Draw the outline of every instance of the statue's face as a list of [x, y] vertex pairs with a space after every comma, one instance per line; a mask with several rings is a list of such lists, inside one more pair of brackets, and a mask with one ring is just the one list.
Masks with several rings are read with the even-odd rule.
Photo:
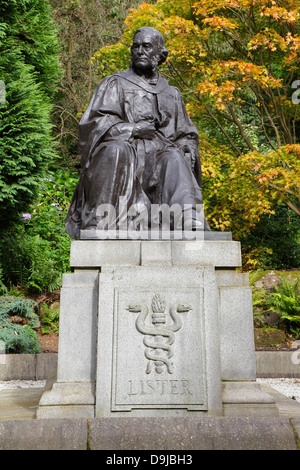
[[132, 60], [133, 65], [135, 69], [141, 70], [154, 69], [158, 64], [160, 54], [159, 43], [158, 39], [150, 32], [146, 32], [142, 31], [135, 34], [131, 48]]

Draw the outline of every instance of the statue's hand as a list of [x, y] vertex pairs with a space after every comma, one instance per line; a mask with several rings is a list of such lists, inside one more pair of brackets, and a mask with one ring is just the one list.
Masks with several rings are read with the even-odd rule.
[[184, 144], [180, 149], [185, 155], [186, 159], [192, 170], [194, 169], [195, 164], [197, 157], [197, 153], [194, 147], [191, 146], [187, 144]]
[[136, 138], [144, 139], [148, 140], [152, 140], [155, 136], [156, 131], [155, 122], [154, 120], [149, 121], [145, 120], [141, 120], [135, 124], [133, 131], [133, 136]]

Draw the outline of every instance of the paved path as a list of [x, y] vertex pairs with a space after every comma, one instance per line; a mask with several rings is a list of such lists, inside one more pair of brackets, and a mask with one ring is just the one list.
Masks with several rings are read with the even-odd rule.
[[[8, 389], [0, 391], [0, 420], [25, 419], [36, 419], [36, 412], [43, 389], [38, 388], [20, 389]], [[300, 417], [300, 403], [283, 395], [270, 386], [262, 384], [261, 387], [275, 398], [279, 411], [279, 417], [296, 418]]]
[[268, 385], [261, 384], [261, 388], [274, 397], [276, 401], [277, 406], [279, 409], [279, 416], [282, 417], [293, 418], [300, 417], [300, 403], [292, 399], [287, 397]]
[[40, 398], [43, 392], [43, 389], [33, 388], [27, 389], [8, 389], [0, 391], [0, 420], [27, 419], [36, 419], [36, 412]]

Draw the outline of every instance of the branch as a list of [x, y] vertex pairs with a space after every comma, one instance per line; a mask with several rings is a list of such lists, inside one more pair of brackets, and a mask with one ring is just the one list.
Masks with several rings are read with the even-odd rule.
[[76, 139], [78, 138], [78, 135], [71, 132], [72, 131], [66, 130], [68, 131], [62, 131], [56, 135], [53, 139], [54, 140], [58, 140], [60, 141], [64, 135], [69, 135]]
[[281, 110], [282, 121], [284, 128], [285, 130], [286, 128], [287, 135], [290, 141], [290, 143], [293, 143], [292, 134], [291, 136], [290, 127], [290, 123], [288, 119], [286, 114], [286, 110], [283, 106], [281, 94], [279, 87], [277, 90], [278, 91], [279, 103]]
[[227, 132], [220, 123], [218, 119], [213, 115], [207, 107], [205, 108], [209, 116], [217, 125], [221, 131], [223, 133], [230, 143], [230, 144], [235, 151], [240, 155], [242, 155], [242, 153], [232, 140], [228, 133]]
[[297, 114], [297, 106], [298, 106], [296, 103], [295, 107], [295, 111], [293, 121], [293, 130], [294, 144], [296, 144], [296, 130], [295, 126]]
[[[285, 204], [294, 212], [298, 215], [300, 216], [300, 207], [297, 206], [293, 203], [286, 197], [284, 192], [277, 187], [277, 186], [272, 183], [268, 182], [268, 185], [274, 189], [280, 196], [280, 197]], [[288, 192], [290, 191], [285, 191]]]
[[269, 180], [268, 182], [269, 186], [276, 190], [277, 192], [281, 192], [282, 194], [287, 193], [292, 195], [293, 196], [294, 196], [294, 192], [290, 190], [286, 189], [284, 191], [278, 186], [274, 183], [271, 183]]
[[57, 105], [55, 105], [53, 110], [53, 114], [56, 114], [55, 111], [56, 108], [61, 110], [62, 111], [60, 115], [61, 118], [63, 114], [66, 114], [75, 120], [76, 124], [80, 123], [79, 122], [79, 119], [71, 113], [61, 106]]
[[272, 128], [273, 126], [269, 124], [269, 125], [264, 122], [264, 116], [262, 112], [261, 108], [254, 104], [245, 100], [246, 105], [247, 104], [257, 112], [254, 114], [249, 113], [251, 112], [246, 112], [255, 119], [257, 118], [260, 119], [263, 132], [265, 136], [268, 141], [269, 145], [271, 146], [274, 151], [278, 153], [278, 151], [277, 147], [274, 146], [267, 132], [266, 126]]
[[[179, 89], [182, 90], [182, 85], [184, 85], [186, 87], [188, 87], [186, 83], [182, 77], [180, 73], [176, 68], [171, 60], [167, 63], [169, 71], [172, 75], [172, 77], [175, 81]], [[180, 79], [182, 83], [179, 82], [178, 78]], [[175, 72], [175, 75], [171, 72]]]
[[254, 147], [249, 139], [245, 133], [241, 123], [240, 122], [235, 114], [232, 106], [228, 104], [227, 107], [234, 121], [240, 132], [240, 133], [248, 147], [253, 151], [256, 151], [256, 148]]
[[252, 86], [250, 86], [250, 87], [254, 93], [259, 99], [260, 102], [263, 107], [266, 114], [273, 128], [275, 133], [278, 146], [281, 147], [281, 140], [279, 132], [275, 123], [272, 117], [269, 112], [264, 99], [259, 91]]
[[267, 133], [265, 125], [262, 114], [260, 117], [261, 119], [261, 123], [263, 131], [264, 134], [269, 143], [269, 144], [272, 148], [274, 151], [278, 153], [278, 150], [273, 144]]
[[[266, 92], [270, 98], [273, 103], [276, 113], [276, 114], [283, 129], [283, 138], [285, 135], [288, 139], [284, 141], [288, 144], [288, 143], [292, 143], [292, 139], [291, 136], [285, 117], [283, 113], [279, 111], [274, 94], [271, 88], [269, 86], [266, 90]], [[280, 103], [281, 103], [281, 98], [279, 95]], [[283, 106], [280, 104], [281, 108]]]

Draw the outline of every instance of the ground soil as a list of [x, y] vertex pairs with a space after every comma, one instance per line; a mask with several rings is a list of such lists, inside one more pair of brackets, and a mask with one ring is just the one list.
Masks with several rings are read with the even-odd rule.
[[255, 349], [259, 351], [266, 350], [272, 351], [281, 350], [289, 350], [293, 343], [293, 339], [284, 331], [279, 329], [273, 328], [260, 328], [254, 327], [254, 333]]
[[31, 293], [29, 297], [33, 300], [39, 305], [44, 304], [42, 303], [50, 304], [52, 303], [60, 300], [60, 290], [56, 290], [52, 292], [39, 293], [35, 294]]
[[58, 335], [54, 333], [48, 334], [42, 334], [40, 330], [40, 328], [37, 332], [38, 339], [41, 345], [40, 348], [43, 354], [44, 353], [57, 353], [58, 351]]

